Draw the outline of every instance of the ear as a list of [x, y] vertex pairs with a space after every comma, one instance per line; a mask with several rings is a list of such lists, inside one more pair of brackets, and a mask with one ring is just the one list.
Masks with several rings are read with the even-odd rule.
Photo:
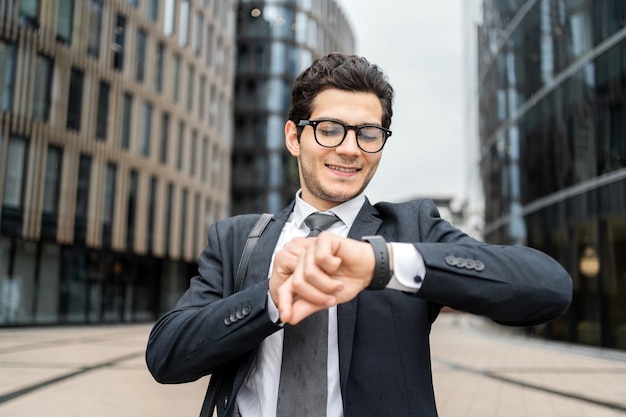
[[285, 140], [286, 146], [289, 151], [293, 156], [298, 157], [300, 154], [300, 144], [297, 135], [297, 127], [294, 121], [288, 120], [285, 125]]

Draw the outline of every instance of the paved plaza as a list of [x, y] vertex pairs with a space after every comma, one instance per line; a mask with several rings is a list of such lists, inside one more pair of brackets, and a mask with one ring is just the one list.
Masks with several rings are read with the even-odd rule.
[[[626, 416], [626, 352], [605, 351], [514, 336], [482, 324], [482, 319], [455, 313], [442, 313], [432, 331], [432, 353], [435, 389], [440, 417], [607, 417]], [[0, 329], [0, 417], [196, 417], [208, 382], [206, 378], [193, 383], [177, 385], [160, 385], [153, 381], [144, 364], [144, 349], [150, 325], [115, 325], [109, 326], [53, 327]]]

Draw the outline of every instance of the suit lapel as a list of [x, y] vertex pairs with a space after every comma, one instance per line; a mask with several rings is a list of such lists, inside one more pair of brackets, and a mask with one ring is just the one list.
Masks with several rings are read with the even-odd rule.
[[[345, 392], [353, 349], [354, 335], [358, 302], [358, 296], [349, 302], [338, 306], [337, 312], [338, 316], [338, 339], [340, 374], [340, 384], [342, 392]], [[364, 236], [376, 234], [382, 222], [378, 215], [378, 211], [366, 200], [349, 232], [348, 237], [359, 240]]]

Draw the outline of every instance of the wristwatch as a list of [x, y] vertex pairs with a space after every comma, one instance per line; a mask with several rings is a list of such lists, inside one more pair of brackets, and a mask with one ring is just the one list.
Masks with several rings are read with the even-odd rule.
[[365, 288], [368, 290], [380, 290], [385, 289], [393, 274], [390, 263], [390, 259], [386, 241], [382, 236], [376, 235], [364, 236], [360, 240], [370, 243], [374, 251], [375, 259], [375, 263], [374, 274], [368, 287]]

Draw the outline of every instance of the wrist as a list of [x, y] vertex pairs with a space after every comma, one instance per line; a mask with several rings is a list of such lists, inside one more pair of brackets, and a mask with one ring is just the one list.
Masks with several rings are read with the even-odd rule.
[[390, 243], [388, 245], [382, 236], [362, 236], [362, 241], [368, 242], [372, 247], [374, 254], [375, 264], [372, 278], [369, 285], [364, 289], [371, 290], [380, 290], [385, 289], [393, 274]]

